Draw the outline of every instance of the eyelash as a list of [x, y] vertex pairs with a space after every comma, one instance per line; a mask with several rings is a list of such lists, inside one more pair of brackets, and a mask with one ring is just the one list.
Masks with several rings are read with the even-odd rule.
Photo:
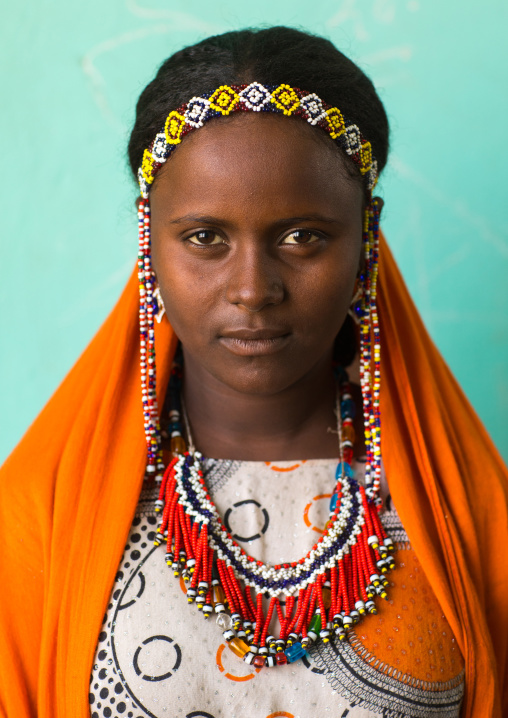
[[[321, 234], [310, 230], [300, 229], [296, 229], [283, 237], [284, 240], [299, 234], [304, 235], [310, 235], [311, 241], [307, 242], [300, 242], [296, 241], [292, 242], [288, 242], [282, 241], [281, 244], [285, 245], [300, 246], [306, 246], [315, 243], [324, 237]], [[216, 232], [212, 230], [201, 230], [191, 235], [186, 238], [186, 241], [194, 246], [203, 247], [219, 246], [226, 243], [224, 241], [218, 242], [213, 241], [209, 243], [202, 243], [192, 240], [199, 237], [199, 235], [205, 235], [212, 234], [214, 238], [220, 238], [220, 235]]]
[[294, 230], [284, 237], [284, 239], [288, 239], [288, 238], [298, 234], [310, 235], [311, 239], [314, 238], [313, 241], [305, 242], [288, 242], [287, 244], [297, 245], [304, 246], [309, 244], [313, 244], [320, 239], [322, 239], [322, 235], [311, 230], [299, 229]]
[[214, 243], [202, 244], [198, 242], [193, 242], [192, 239], [196, 237], [196, 239], [200, 235], [211, 234], [215, 237], [221, 237], [217, 233], [212, 230], [201, 230], [186, 238], [189, 243], [195, 246], [207, 247], [211, 246], [215, 246], [222, 243]]

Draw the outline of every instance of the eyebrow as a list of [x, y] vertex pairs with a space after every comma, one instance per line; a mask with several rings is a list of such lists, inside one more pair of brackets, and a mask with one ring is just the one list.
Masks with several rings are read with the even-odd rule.
[[[341, 221], [337, 218], [333, 218], [323, 215], [314, 213], [300, 216], [296, 216], [278, 219], [273, 222], [273, 226], [282, 226], [301, 223], [302, 222], [317, 222], [329, 224], [335, 224]], [[179, 224], [187, 222], [209, 224], [230, 224], [222, 219], [211, 215], [200, 215], [189, 214], [170, 220], [170, 224]]]

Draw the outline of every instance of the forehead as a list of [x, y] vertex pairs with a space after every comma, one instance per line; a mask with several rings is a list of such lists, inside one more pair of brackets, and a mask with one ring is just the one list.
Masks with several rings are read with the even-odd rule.
[[249, 204], [260, 203], [279, 206], [311, 203], [325, 205], [341, 203], [355, 211], [361, 204], [363, 193], [361, 182], [354, 177], [342, 152], [321, 129], [312, 127], [298, 118], [289, 118], [269, 113], [239, 113], [233, 116], [211, 121], [185, 138], [158, 174], [151, 191], [151, 203], [153, 209], [191, 203], [203, 205], [236, 203]]

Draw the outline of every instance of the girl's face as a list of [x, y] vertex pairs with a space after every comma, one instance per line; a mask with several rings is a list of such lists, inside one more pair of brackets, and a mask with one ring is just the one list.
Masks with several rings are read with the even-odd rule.
[[213, 121], [186, 137], [159, 173], [150, 195], [153, 265], [170, 322], [192, 363], [231, 389], [247, 394], [273, 395], [300, 381], [320, 365], [330, 366], [333, 343], [346, 317], [360, 265], [363, 209], [363, 191], [359, 182], [351, 178], [338, 151], [327, 137], [300, 120], [259, 113], [246, 113], [220, 121]]

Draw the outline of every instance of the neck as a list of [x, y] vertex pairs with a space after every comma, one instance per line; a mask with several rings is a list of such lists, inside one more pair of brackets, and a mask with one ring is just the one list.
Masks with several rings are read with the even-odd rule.
[[208, 373], [204, 367], [185, 354], [185, 377], [183, 391], [183, 398], [196, 448], [208, 457], [239, 460], [270, 461], [338, 457], [337, 419], [335, 414], [336, 388], [332, 370], [331, 357], [327, 357], [297, 383], [273, 395], [252, 395], [239, 392], [227, 386]]

